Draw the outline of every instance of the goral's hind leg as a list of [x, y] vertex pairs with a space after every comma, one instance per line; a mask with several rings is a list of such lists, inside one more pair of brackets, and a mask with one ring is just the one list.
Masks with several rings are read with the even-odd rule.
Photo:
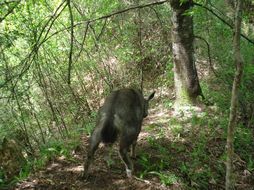
[[131, 146], [131, 157], [135, 159], [136, 157], [136, 149], [137, 139], [135, 139]]
[[135, 139], [134, 136], [135, 138], [135, 133], [132, 134], [128, 133], [129, 134], [125, 134], [120, 137], [120, 147], [119, 149], [120, 155], [124, 163], [125, 163], [126, 171], [128, 177], [132, 177], [133, 168], [133, 164], [128, 154], [128, 151], [131, 145]]
[[85, 179], [87, 179], [88, 175], [88, 170], [91, 163], [93, 159], [95, 151], [97, 150], [99, 143], [100, 145], [101, 139], [101, 128], [96, 128], [93, 133], [90, 139], [86, 161], [84, 163], [84, 171], [82, 177]]

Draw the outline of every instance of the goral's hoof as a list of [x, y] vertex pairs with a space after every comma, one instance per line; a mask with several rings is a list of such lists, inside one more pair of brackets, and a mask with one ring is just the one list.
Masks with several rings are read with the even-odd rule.
[[126, 169], [126, 172], [127, 176], [129, 179], [132, 178], [132, 170], [128, 169]]

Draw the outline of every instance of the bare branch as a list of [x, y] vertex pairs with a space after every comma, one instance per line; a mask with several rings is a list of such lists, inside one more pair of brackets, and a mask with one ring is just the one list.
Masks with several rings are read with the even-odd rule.
[[212, 64], [210, 50], [210, 45], [209, 44], [203, 37], [199, 36], [195, 36], [195, 38], [199, 39], [205, 42], [206, 46], [207, 46], [208, 60], [210, 68], [216, 77], [218, 77], [218, 75], [215, 70]]
[[70, 3], [70, 0], [67, 0], [68, 7], [70, 16], [71, 26], [71, 37], [70, 48], [69, 57], [68, 72], [68, 76], [67, 81], [70, 86], [71, 80], [71, 75], [72, 59], [73, 49], [74, 33], [74, 27], [73, 29], [74, 21], [72, 11]]
[[[15, 87], [18, 81], [29, 69], [31, 65], [31, 63], [29, 63], [29, 59], [30, 61], [33, 56], [35, 52], [36, 53], [40, 47], [45, 41], [45, 40], [48, 36], [50, 30], [52, 26], [55, 21], [60, 15], [67, 5], [67, 3], [65, 6], [64, 4], [65, 2], [64, 0], [57, 8], [53, 15], [50, 18], [46, 23], [41, 31], [37, 40], [34, 44], [32, 49], [30, 53], [22, 60], [19, 62], [22, 63], [23, 67], [19, 73], [15, 75], [13, 75], [13, 78], [10, 78], [6, 80], [1, 85], [0, 83], [0, 88], [4, 87], [8, 83], [16, 78], [17, 79], [14, 85], [14, 87]], [[41, 40], [43, 33], [46, 29], [48, 26], [48, 30], [47, 30], [43, 40]], [[64, 5], [64, 7], [63, 7], [61, 11], [60, 8]]]
[[[221, 21], [225, 24], [232, 29], [234, 29], [234, 26], [228, 22], [216, 13], [211, 9], [208, 7], [198, 3], [192, 3], [195, 5], [203, 8], [207, 10], [211, 13]], [[254, 45], [254, 40], [249, 39], [248, 37], [241, 33], [240, 35], [249, 42]]]
[[234, 60], [236, 68], [235, 73], [232, 90], [230, 111], [227, 134], [227, 141], [226, 152], [227, 156], [226, 163], [226, 174], [225, 189], [227, 190], [231, 190], [235, 189], [234, 172], [233, 166], [234, 146], [234, 139], [235, 131], [237, 124], [237, 113], [239, 102], [239, 94], [243, 71], [243, 61], [240, 48], [240, 37], [242, 18], [242, 0], [238, 0], [236, 9], [235, 14], [235, 18], [234, 37], [233, 42]]
[[[10, 15], [19, 4], [21, 1], [21, 0], [17, 1], [16, 2], [16, 6], [15, 4], [12, 8], [11, 7], [9, 11], [8, 9], [8, 12], [1, 18], [0, 19], [0, 23], [5, 19], [6, 19], [7, 16]], [[1, 7], [1, 3], [0, 5]]]
[[[33, 46], [32, 50], [22, 62], [24, 62], [24, 66], [19, 74], [14, 75], [14, 78], [5, 81], [4, 83], [0, 84], [0, 88], [4, 87], [4, 86], [15, 78], [17, 78], [17, 79], [16, 83], [29, 69], [32, 63], [28, 63], [28, 62], [34, 53], [37, 52], [42, 44], [52, 37], [66, 30], [70, 30], [70, 29], [85, 23], [89, 27], [90, 23], [95, 22], [99, 20], [106, 19], [114, 16], [120, 14], [133, 10], [152, 6], [159, 5], [163, 4], [167, 2], [167, 0], [159, 1], [146, 4], [142, 5], [134, 6], [121, 10], [93, 19], [76, 23], [71, 26], [64, 28], [61, 30], [57, 31], [50, 35], [48, 35], [51, 28], [56, 19], [60, 16], [62, 12], [68, 4], [69, 3], [65, 4], [66, 0], [64, 0], [57, 8], [52, 17], [47, 21], [39, 35], [39, 36], [37, 40]], [[42, 35], [47, 27], [48, 27], [48, 29], [45, 34], [43, 39], [41, 40]], [[60, 9], [64, 4], [64, 6], [60, 11]]]
[[5, 5], [7, 5], [13, 3], [18, 3], [22, 0], [10, 0], [8, 1], [0, 2], [0, 6]]
[[85, 32], [83, 37], [81, 45], [80, 50], [76, 58], [77, 61], [80, 56], [83, 50], [85, 41], [88, 31], [89, 25], [89, 21], [86, 26]]
[[[80, 22], [75, 23], [73, 26], [73, 27], [80, 26], [80, 25], [89, 23], [89, 24], [96, 21], [112, 17], [116, 15], [121, 14], [127, 12], [131, 10], [139, 9], [140, 8], [144, 8], [157, 5], [163, 4], [167, 2], [167, 0], [162, 0], [164, 1], [160, 1], [147, 4], [135, 6], [131, 7], [121, 10], [114, 12], [110, 14], [106, 15], [93, 19]], [[57, 34], [58, 34], [66, 30], [68, 30], [72, 27], [70, 26], [65, 28], [64, 28], [52, 34], [47, 38], [44, 40], [46, 41]]]

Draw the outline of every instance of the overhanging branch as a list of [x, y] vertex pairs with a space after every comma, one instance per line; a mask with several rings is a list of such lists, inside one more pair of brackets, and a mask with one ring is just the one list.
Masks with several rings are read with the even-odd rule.
[[[33, 55], [33, 54], [37, 52], [43, 43], [50, 39], [52, 37], [66, 30], [68, 30], [73, 29], [73, 28], [82, 24], [86, 24], [86, 25], [88, 29], [89, 24], [96, 21], [109, 18], [114, 16], [120, 14], [133, 10], [152, 6], [156, 5], [160, 5], [166, 3], [167, 1], [168, 0], [159, 1], [146, 4], [142, 5], [134, 6], [121, 10], [93, 19], [80, 22], [79, 22], [75, 24], [74, 23], [70, 26], [62, 29], [62, 30], [57, 31], [50, 35], [49, 36], [49, 32], [54, 22], [60, 15], [67, 5], [67, 2], [65, 5], [66, 0], [64, 0], [59, 6], [56, 10], [54, 14], [47, 22], [40, 33], [38, 39], [34, 45], [33, 46], [32, 50], [28, 55], [22, 62], [24, 61], [24, 65], [25, 65], [21, 70], [21, 72], [15, 75], [14, 78], [8, 80], [1, 84], [0, 83], [0, 88], [1, 88], [7, 85], [7, 83], [8, 83], [16, 78], [17, 80], [16, 82], [28, 71], [31, 65], [31, 63], [27, 63]], [[43, 39], [42, 40], [42, 35], [45, 30], [48, 26], [48, 29], [45, 34]], [[59, 10], [64, 4], [64, 6], [59, 12]], [[87, 34], [87, 30], [86, 28], [86, 32]]]
[[69, 57], [68, 72], [68, 76], [67, 81], [70, 86], [71, 80], [71, 76], [72, 60], [73, 49], [74, 35], [74, 30], [73, 26], [74, 24], [74, 20], [71, 6], [70, 1], [70, 0], [67, 1], [69, 12], [71, 24], [71, 35], [70, 48]]
[[[21, 0], [17, 1], [13, 1], [13, 4], [15, 2], [16, 3], [12, 8], [11, 7], [9, 11], [8, 9], [8, 11], [4, 16], [0, 18], [0, 24], [5, 18], [6, 20], [6, 17], [12, 13], [13, 13], [14, 9], [18, 6], [21, 1]], [[1, 7], [2, 5], [3, 4], [7, 4], [12, 2], [4, 2], [0, 4]]]
[[[121, 10], [111, 13], [107, 15], [102, 16], [94, 19], [84, 21], [75, 23], [73, 26], [74, 27], [82, 25], [82, 24], [86, 24], [86, 25], [96, 21], [109, 18], [114, 16], [120, 14], [127, 12], [131, 10], [140, 9], [140, 8], [144, 8], [152, 6], [159, 5], [163, 4], [167, 2], [167, 0], [162, 0], [164, 1], [160, 1], [146, 4], [142, 5], [134, 6]], [[64, 28], [58, 31], [57, 31], [46, 38], [43, 42], [47, 41], [49, 39], [57, 34], [58, 34], [66, 30], [70, 30], [71, 28], [71, 26]]]
[[[230, 24], [230, 23], [225, 20], [211, 9], [208, 7], [204, 5], [197, 3], [192, 3], [195, 5], [203, 8], [210, 12], [212, 14], [226, 25], [232, 29], [233, 31], [234, 27], [234, 26]], [[240, 35], [249, 42], [254, 45], [254, 40], [252, 40], [243, 34], [241, 33]]]

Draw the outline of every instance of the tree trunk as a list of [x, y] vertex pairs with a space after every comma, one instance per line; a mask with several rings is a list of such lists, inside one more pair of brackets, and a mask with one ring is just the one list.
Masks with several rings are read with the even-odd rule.
[[243, 71], [243, 61], [241, 56], [240, 47], [240, 42], [241, 20], [241, 8], [242, 4], [241, 0], [238, 0], [235, 16], [235, 23], [234, 42], [233, 46], [234, 52], [234, 61], [236, 66], [236, 70], [233, 85], [232, 91], [231, 104], [229, 120], [227, 136], [227, 150], [226, 171], [226, 190], [230, 190], [234, 189], [235, 183], [233, 177], [233, 159], [234, 151], [233, 147], [234, 139], [234, 134], [236, 123], [237, 111], [238, 101], [238, 97], [241, 80]]
[[193, 19], [191, 15], [186, 15], [186, 11], [187, 11], [193, 6], [192, 0], [189, 0], [183, 3], [179, 0], [170, 0], [170, 3], [173, 10], [172, 23], [173, 23], [172, 38], [172, 45], [174, 68], [174, 76], [176, 99], [176, 103], [181, 105], [186, 104], [194, 104], [197, 97], [202, 94], [197, 73], [195, 65], [193, 56], [194, 52], [193, 43], [194, 38], [193, 27]]

